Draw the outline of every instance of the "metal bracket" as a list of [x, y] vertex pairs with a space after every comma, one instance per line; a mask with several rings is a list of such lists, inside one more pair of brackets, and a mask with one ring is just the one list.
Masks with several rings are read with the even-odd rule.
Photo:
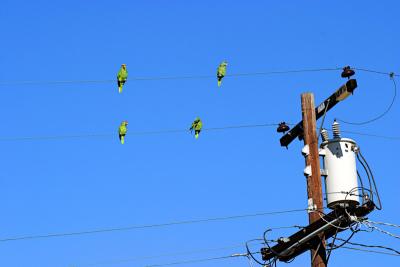
[[307, 143], [302, 149], [301, 151], [303, 155], [304, 157], [305, 155], [305, 157], [309, 155], [310, 151], [309, 153], [309, 146]]
[[308, 205], [307, 212], [309, 213], [313, 212], [317, 210], [317, 205], [315, 204], [314, 203], [312, 198], [309, 198], [308, 201]]
[[308, 165], [304, 170], [304, 175], [307, 176], [311, 176], [312, 174], [312, 172], [311, 165]]

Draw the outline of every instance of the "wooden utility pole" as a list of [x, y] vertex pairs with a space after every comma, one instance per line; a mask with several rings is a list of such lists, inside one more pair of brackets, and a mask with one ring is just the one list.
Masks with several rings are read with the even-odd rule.
[[[303, 93], [301, 96], [304, 139], [305, 147], [303, 151], [306, 158], [306, 169], [305, 171], [307, 179], [308, 206], [317, 210], [309, 213], [309, 220], [310, 224], [320, 219], [318, 211], [322, 212], [323, 208], [322, 187], [320, 169], [320, 164], [318, 148], [318, 138], [316, 126], [316, 115], [315, 110], [314, 97], [312, 93]], [[323, 235], [319, 235], [318, 242], [312, 243], [311, 256], [311, 267], [326, 267], [326, 258], [325, 239]]]

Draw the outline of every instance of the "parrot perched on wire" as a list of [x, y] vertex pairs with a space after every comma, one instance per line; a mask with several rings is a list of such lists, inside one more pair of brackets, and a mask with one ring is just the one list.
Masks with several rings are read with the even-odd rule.
[[128, 76], [128, 72], [126, 66], [126, 64], [122, 64], [120, 69], [117, 75], [117, 81], [118, 85], [119, 93], [122, 93], [122, 88], [126, 81]]
[[189, 130], [192, 132], [194, 129], [195, 133], [195, 137], [197, 140], [202, 129], [202, 122], [200, 118], [198, 117], [196, 117], [191, 126]]
[[119, 127], [119, 137], [121, 144], [124, 144], [124, 139], [127, 132], [127, 127], [128, 123], [127, 121], [123, 121]]
[[226, 69], [227, 65], [228, 65], [226, 61], [224, 60], [219, 66], [217, 70], [218, 87], [222, 86], [221, 85], [222, 80], [226, 74]]

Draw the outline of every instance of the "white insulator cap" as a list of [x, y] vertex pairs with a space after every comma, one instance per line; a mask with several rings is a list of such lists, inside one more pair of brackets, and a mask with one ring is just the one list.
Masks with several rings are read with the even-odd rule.
[[335, 120], [332, 126], [333, 136], [334, 139], [342, 137], [340, 135], [340, 127], [339, 123]]
[[329, 138], [328, 131], [326, 129], [322, 129], [321, 133], [322, 141], [324, 142], [329, 140]]

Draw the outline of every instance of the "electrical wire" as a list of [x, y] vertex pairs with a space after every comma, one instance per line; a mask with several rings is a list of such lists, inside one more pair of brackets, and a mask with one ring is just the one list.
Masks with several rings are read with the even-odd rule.
[[[367, 133], [357, 132], [351, 131], [341, 130], [342, 133], [354, 134], [355, 135], [371, 137], [379, 138], [391, 140], [400, 140], [400, 135], [399, 137], [393, 136], [388, 136], [372, 134]], [[327, 130], [332, 131], [331, 129], [327, 129]]]
[[204, 262], [218, 260], [233, 258], [237, 257], [238, 256], [230, 255], [228, 256], [214, 257], [210, 258], [206, 258], [191, 260], [181, 261], [165, 263], [157, 264], [147, 265], [144, 267], [154, 267], [165, 266], [176, 265], [187, 264]]
[[[329, 249], [327, 253], [326, 260], [326, 265], [328, 264], [330, 257], [332, 253], [332, 249]], [[337, 235], [339, 231], [339, 229], [337, 228], [334, 235], [333, 240], [331, 243], [333, 247], [337, 238]]]
[[[94, 133], [82, 134], [60, 135], [38, 136], [27, 136], [15, 137], [11, 136], [5, 137], [0, 137], [0, 142], [17, 141], [24, 141], [47, 140], [61, 140], [68, 139], [91, 138], [95, 138], [114, 137], [118, 134], [116, 133]], [[205, 128], [201, 131], [220, 131], [234, 129], [257, 128], [277, 126], [280, 124], [274, 123], [266, 123], [264, 124], [257, 124], [237, 125], [217, 127]], [[126, 136], [135, 135], [141, 136], [162, 134], [185, 133], [190, 132], [186, 129], [167, 129], [165, 130], [143, 131], [138, 131], [128, 132]], [[356, 135], [380, 138], [391, 140], [400, 141], [400, 137], [396, 137], [377, 135], [358, 132], [348, 131], [342, 131], [340, 132]], [[332, 131], [331, 129], [327, 129], [325, 130]]]
[[[19, 141], [40, 140], [55, 140], [83, 138], [102, 137], [112, 137], [117, 135], [117, 133], [91, 133], [89, 134], [85, 134], [61, 135], [47, 136], [25, 137], [0, 137], [0, 141]], [[205, 128], [201, 131], [217, 131], [234, 129], [255, 128], [276, 126], [279, 124], [273, 123], [266, 123], [264, 124], [259, 124], [237, 125], [228, 126]], [[167, 130], [144, 131], [128, 132], [127, 135], [154, 135], [160, 134], [183, 133], [187, 133], [190, 131], [186, 129], [165, 129]]]
[[245, 242], [246, 252], [247, 250], [247, 255], [249, 255], [253, 261], [254, 261], [258, 264], [263, 266], [266, 264], [259, 261], [259, 260], [254, 257], [252, 252], [251, 252], [249, 247], [249, 243], [256, 241], [261, 241], [264, 239], [259, 239], [260, 238], [256, 239], [252, 239]]
[[367, 176], [369, 187], [368, 191], [372, 193], [369, 195], [371, 196], [369, 196], [372, 201], [374, 201], [374, 194], [372, 192], [373, 192], [372, 187], [372, 183], [370, 173], [367, 168], [365, 163], [360, 159], [359, 154], [358, 152], [356, 155], [356, 157], [358, 161], [362, 166]]
[[90, 230], [75, 232], [56, 233], [50, 234], [46, 234], [25, 236], [9, 237], [1, 238], [0, 242], [14, 241], [32, 239], [52, 238], [57, 237], [71, 236], [75, 236], [93, 234], [110, 232], [125, 231], [142, 229], [164, 227], [178, 225], [193, 224], [198, 223], [222, 221], [247, 218], [264, 216], [277, 215], [305, 211], [308, 209], [292, 209], [294, 210], [289, 210], [266, 212], [249, 214], [219, 217], [210, 218], [193, 220], [177, 221], [165, 223], [142, 225], [137, 225], [115, 228], [109, 228]]
[[339, 245], [335, 245], [330, 249], [333, 250], [334, 250], [342, 247], [348, 243], [353, 237], [356, 232], [357, 231], [353, 231], [347, 239], [342, 239], [337, 237], [336, 239], [341, 240], [344, 242]]
[[242, 243], [238, 243], [229, 246], [213, 248], [207, 248], [188, 251], [161, 254], [157, 255], [147, 256], [133, 258], [114, 260], [109, 260], [95, 263], [85, 264], [79, 264], [76, 266], [88, 266], [86, 267], [93, 266], [105, 265], [114, 264], [125, 263], [143, 260], [155, 259], [158, 258], [176, 256], [189, 255], [194, 254], [198, 254], [217, 251], [232, 249], [243, 247]]
[[394, 74], [393, 72], [386, 72], [374, 70], [363, 68], [353, 68], [351, 69], [355, 70], [371, 73], [386, 75], [391, 75], [393, 73], [393, 76], [400, 77], [400, 75]]
[[[399, 255], [400, 255], [400, 251], [397, 250], [392, 248], [380, 245], [369, 245], [358, 243], [348, 241], [345, 243], [352, 245], [364, 247], [371, 248], [380, 248], [388, 250], [394, 252]], [[338, 238], [337, 238], [338, 240], [345, 241], [344, 239]]]
[[[361, 158], [364, 162], [367, 167], [368, 172], [370, 173], [372, 182], [375, 189], [374, 191], [376, 195], [378, 200], [379, 206], [376, 206], [376, 209], [380, 210], [382, 209], [382, 205], [380, 197], [375, 180], [374, 176], [373, 175], [372, 171], [368, 163], [364, 157], [361, 152], [361, 150], [359, 150], [357, 154], [357, 158], [361, 157]], [[372, 193], [371, 198], [373, 195]]]
[[400, 255], [397, 254], [384, 252], [372, 250], [361, 249], [352, 247], [348, 247], [344, 246], [341, 248], [346, 249], [360, 251], [372, 253], [387, 255], [394, 256], [400, 256]]
[[[318, 68], [316, 69], [309, 69], [287, 70], [270, 71], [262, 72], [234, 73], [225, 75], [225, 77], [255, 76], [264, 76], [282, 74], [289, 74], [302, 73], [315, 72], [336, 71], [342, 68]], [[113, 83], [117, 80], [70, 80], [48, 81], [32, 81], [0, 81], [0, 86], [3, 85], [34, 84], [40, 85], [43, 84], [58, 84], [93, 83]], [[137, 77], [129, 77], [128, 81], [141, 81], [170, 80], [193, 79], [201, 79], [216, 78], [216, 75], [187, 75], [185, 76], [159, 76]]]
[[400, 225], [389, 223], [384, 222], [380, 222], [372, 221], [368, 219], [367, 219], [363, 221], [368, 222], [369, 222], [369, 223], [382, 225], [395, 227], [400, 228]]
[[[88, 266], [86, 267], [94, 266], [114, 264], [133, 262], [136, 261], [152, 259], [165, 257], [178, 256], [204, 253], [218, 251], [223, 250], [234, 249], [238, 248], [243, 247], [243, 243], [234, 243], [236, 244], [227, 245], [222, 247], [210, 248], [205, 248], [193, 250], [177, 252], [167, 253], [156, 255], [147, 256], [132, 258], [124, 259], [108, 260], [100, 261], [102, 262], [83, 264], [76, 264], [73, 266], [80, 266], [78, 267]], [[283, 229], [292, 228], [296, 226], [282, 226], [280, 227], [274, 227], [271, 229]], [[265, 244], [262, 242], [260, 242], [260, 244]], [[263, 239], [259, 239], [260, 241]], [[235, 254], [233, 255], [237, 255], [239, 254]]]
[[379, 227], [363, 222], [364, 226], [365, 225], [371, 229], [376, 230], [380, 232], [390, 236], [394, 238], [400, 239], [400, 236], [398, 235], [396, 235], [390, 232], [379, 228]]
[[380, 119], [386, 115], [391, 109], [395, 101], [397, 94], [397, 87], [396, 82], [393, 76], [390, 74], [391, 75], [390, 77], [393, 83], [393, 85], [394, 93], [390, 104], [383, 113], [371, 119], [365, 121], [359, 122], [354, 122], [343, 120], [338, 118], [337, 120], [340, 122], [347, 124], [354, 125], [363, 125], [371, 123]]

